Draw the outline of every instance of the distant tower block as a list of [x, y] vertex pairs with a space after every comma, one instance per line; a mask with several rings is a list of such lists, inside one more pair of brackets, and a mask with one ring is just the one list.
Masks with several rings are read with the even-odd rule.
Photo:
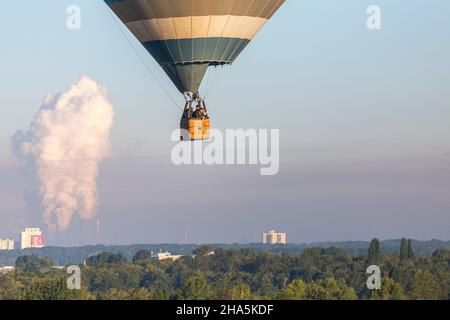
[[14, 250], [14, 240], [10, 239], [0, 239], [0, 251], [5, 250]]
[[21, 249], [34, 248], [43, 248], [45, 245], [45, 240], [43, 232], [38, 228], [25, 228], [25, 230], [21, 232]]
[[262, 236], [262, 243], [265, 244], [274, 245], [281, 244], [285, 245], [287, 242], [287, 237], [286, 233], [278, 233], [274, 230], [271, 230], [266, 233], [263, 233]]

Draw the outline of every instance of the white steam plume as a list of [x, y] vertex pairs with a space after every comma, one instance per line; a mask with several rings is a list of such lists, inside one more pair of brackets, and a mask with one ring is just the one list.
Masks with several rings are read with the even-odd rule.
[[87, 77], [83, 77], [68, 90], [53, 96], [48, 96], [32, 122], [29, 129], [25, 131], [18, 131], [13, 137], [13, 144], [18, 156], [32, 161], [37, 171], [37, 175], [41, 184], [40, 194], [44, 209], [43, 218], [45, 223], [50, 227], [56, 224], [59, 230], [63, 231], [67, 229], [73, 216], [77, 212], [83, 220], [96, 218], [97, 212], [98, 199], [96, 182], [98, 175], [99, 163], [110, 155], [110, 131], [113, 125], [113, 108], [107, 99], [105, 89]]

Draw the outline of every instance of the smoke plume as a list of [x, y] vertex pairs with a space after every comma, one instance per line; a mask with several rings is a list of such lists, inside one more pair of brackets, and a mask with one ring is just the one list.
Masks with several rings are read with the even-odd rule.
[[74, 214], [78, 213], [81, 219], [89, 220], [95, 218], [97, 214], [98, 198], [96, 181], [99, 173], [99, 163], [110, 155], [110, 131], [113, 125], [113, 108], [107, 99], [105, 89], [87, 77], [83, 77], [67, 91], [47, 97], [31, 123], [29, 129], [16, 132], [12, 139], [16, 155], [34, 166], [40, 183], [40, 196], [44, 209], [43, 218], [45, 223], [52, 229], [56, 225], [61, 232], [67, 229]]

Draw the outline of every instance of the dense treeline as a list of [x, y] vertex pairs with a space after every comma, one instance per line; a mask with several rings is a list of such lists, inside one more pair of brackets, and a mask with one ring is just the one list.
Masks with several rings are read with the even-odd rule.
[[[106, 252], [90, 257], [81, 265], [82, 285], [81, 290], [69, 290], [66, 286], [67, 275], [63, 270], [51, 269], [51, 261], [34, 256], [23, 257], [17, 260], [16, 271], [0, 276], [0, 299], [222, 299], [233, 300], [268, 299], [450, 299], [450, 250], [438, 250], [430, 257], [416, 257], [406, 243], [403, 255], [381, 254], [379, 242], [374, 241], [366, 254], [351, 256], [342, 249], [332, 248], [306, 248], [301, 256], [263, 252], [247, 249], [228, 249], [216, 248], [213, 255], [206, 254], [211, 248], [201, 247], [194, 251], [195, 256], [187, 256], [174, 261], [167, 260], [159, 261], [151, 259], [150, 252], [143, 250], [137, 252], [130, 263], [122, 254]], [[382, 270], [382, 290], [368, 291], [366, 284], [367, 278], [366, 269], [371, 263], [376, 263]]]
[[[83, 262], [86, 257], [103, 252], [107, 252], [120, 253], [130, 261], [136, 253], [141, 250], [145, 250], [157, 252], [167, 250], [173, 254], [182, 255], [189, 255], [200, 246], [196, 245], [160, 244], [138, 245], [107, 246], [99, 245], [94, 246], [72, 247], [47, 247], [40, 249], [12, 250], [13, 251], [0, 251], [0, 266], [5, 265], [13, 265], [19, 256], [27, 254], [35, 254], [42, 257], [46, 256], [51, 258], [56, 265], [78, 264]], [[348, 241], [344, 242], [329, 242], [306, 244], [290, 244], [282, 246], [270, 246], [259, 244], [213, 244], [214, 247], [226, 249], [249, 249], [280, 254], [302, 255], [304, 249], [312, 247], [328, 248], [333, 247], [345, 250], [349, 255], [358, 255], [366, 253], [369, 247], [369, 242], [361, 241]], [[436, 250], [443, 249], [450, 250], [450, 241], [442, 241], [438, 240], [422, 241], [413, 240], [411, 244], [414, 248], [415, 255], [420, 256], [431, 256]], [[383, 252], [389, 254], [399, 254], [401, 250], [400, 245], [401, 240], [386, 240], [380, 242]]]

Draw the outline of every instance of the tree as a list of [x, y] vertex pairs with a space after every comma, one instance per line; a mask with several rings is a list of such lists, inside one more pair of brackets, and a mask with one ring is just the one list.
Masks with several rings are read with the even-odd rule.
[[444, 258], [448, 259], [448, 263], [450, 264], [450, 250], [441, 249], [437, 249], [439, 250], [434, 251], [432, 255], [432, 257], [437, 258]]
[[83, 281], [88, 285], [90, 290], [96, 292], [105, 292], [109, 289], [116, 288], [124, 291], [133, 288], [138, 288], [140, 280], [143, 274], [141, 266], [125, 263], [127, 264], [101, 266], [97, 267], [90, 267], [83, 269]]
[[318, 283], [314, 282], [313, 283], [309, 283], [307, 287], [306, 288], [306, 299], [309, 300], [331, 300], [331, 296], [330, 296], [325, 288]]
[[132, 260], [133, 264], [139, 263], [140, 262], [144, 262], [150, 260], [151, 260], [151, 252], [147, 250], [139, 250], [134, 256]]
[[205, 278], [201, 275], [192, 275], [185, 278], [183, 282], [181, 287], [179, 297], [184, 300], [204, 300], [209, 298], [209, 294], [210, 290]]
[[412, 239], [401, 238], [400, 251], [400, 259], [401, 261], [405, 261], [414, 257]]
[[278, 299], [283, 300], [306, 300], [307, 298], [307, 289], [308, 285], [302, 280], [301, 279], [297, 279], [293, 281], [287, 286], [287, 287], [282, 290], [278, 297]]
[[23, 298], [22, 295], [22, 286], [21, 282], [14, 278], [14, 275], [11, 273], [3, 275], [0, 274], [0, 300], [18, 300]]
[[430, 272], [426, 270], [418, 269], [415, 273], [412, 279], [410, 294], [411, 299], [416, 300], [434, 300], [439, 299], [440, 294], [439, 289], [439, 285], [433, 277], [433, 276]]
[[156, 292], [169, 292], [171, 289], [171, 280], [168, 274], [165, 273], [164, 270], [155, 268], [147, 273], [140, 279], [139, 286], [145, 288], [152, 290]]
[[152, 295], [151, 292], [143, 288], [140, 288], [136, 289], [131, 289], [128, 291], [128, 295], [130, 300], [150, 300], [152, 299]]
[[[82, 269], [82, 290], [69, 290], [66, 285], [67, 275], [65, 271], [49, 268], [52, 264], [49, 259], [32, 256], [25, 256], [16, 260], [17, 270], [4, 274], [0, 273], [0, 299], [112, 299], [116, 300], [177, 299], [215, 299], [238, 300], [265, 299], [318, 300], [371, 299], [399, 300], [404, 299], [450, 299], [450, 250], [438, 250], [430, 257], [423, 257], [412, 259], [399, 263], [398, 255], [386, 254], [380, 259], [379, 245], [374, 240], [369, 251], [372, 260], [380, 260], [379, 265], [383, 271], [382, 288], [376, 292], [370, 292], [365, 285], [367, 278], [366, 269], [368, 260], [366, 255], [350, 255], [338, 249], [307, 249], [302, 256], [263, 252], [253, 249], [216, 249], [216, 254], [197, 258], [144, 262], [148, 257], [148, 251], [135, 254], [134, 264], [127, 261], [124, 256], [107, 252], [89, 260], [89, 265]], [[125, 257], [133, 257], [133, 251], [127, 253]], [[406, 246], [408, 252], [408, 240]]]
[[343, 281], [332, 278], [329, 278], [311, 283], [306, 283], [301, 280], [295, 280], [283, 290], [279, 296], [280, 299], [289, 300], [355, 300], [357, 297], [353, 289], [347, 286]]
[[129, 296], [128, 292], [114, 288], [112, 288], [108, 290], [101, 296], [102, 300], [128, 300], [129, 298]]
[[407, 244], [407, 258], [410, 259], [414, 257], [413, 247], [412, 240], [413, 239], [408, 239]]
[[329, 278], [324, 280], [319, 281], [317, 284], [322, 287], [325, 293], [325, 298], [321, 300], [355, 300], [357, 297], [353, 289], [347, 286], [343, 281], [339, 281], [333, 278]]
[[368, 251], [368, 260], [370, 264], [378, 264], [380, 260], [381, 256], [381, 251], [379, 239], [375, 238], [371, 241]]
[[406, 238], [402, 238], [401, 240], [400, 247], [400, 260], [403, 261], [407, 260], [408, 258], [408, 240]]
[[152, 297], [151, 293], [147, 290], [142, 288], [125, 290], [115, 289], [117, 288], [111, 288], [101, 295], [101, 299], [104, 300], [150, 300]]
[[127, 260], [124, 256], [119, 253], [116, 254], [111, 252], [105, 252], [98, 255], [89, 257], [86, 262], [88, 266], [94, 266], [96, 267], [105, 265], [120, 264], [124, 264], [128, 261]]
[[382, 282], [381, 290], [377, 290], [373, 291], [370, 297], [371, 300], [403, 300], [407, 298], [400, 284], [395, 281], [394, 279], [387, 277], [383, 277]]
[[52, 260], [48, 257], [46, 257], [40, 258], [39, 256], [35, 255], [24, 255], [26, 256], [22, 256], [18, 257], [15, 263], [16, 268], [20, 271], [33, 272], [37, 272], [45, 268], [50, 268], [53, 264]]
[[30, 283], [24, 286], [25, 294], [24, 298], [27, 300], [82, 300], [82, 290], [71, 290], [67, 288], [66, 281], [66, 276], [60, 275], [51, 277], [47, 276], [43, 278], [32, 278]]
[[157, 290], [152, 292], [152, 296], [153, 300], [169, 300], [170, 298], [170, 293], [167, 291], [161, 290]]
[[229, 300], [252, 300], [254, 297], [251, 292], [251, 289], [249, 285], [240, 283], [242, 284], [240, 284], [232, 285], [227, 288], [226, 289], [221, 291], [219, 296], [218, 299]]

